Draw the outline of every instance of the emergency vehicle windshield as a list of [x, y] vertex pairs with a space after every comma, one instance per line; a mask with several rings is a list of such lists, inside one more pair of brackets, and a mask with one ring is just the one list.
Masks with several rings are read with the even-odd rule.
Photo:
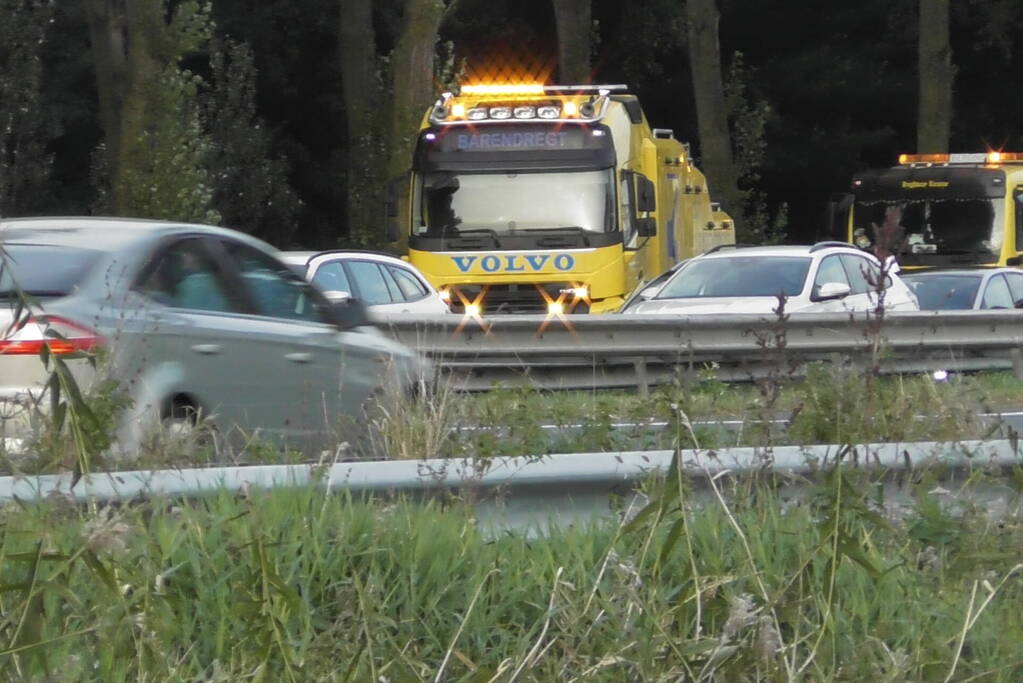
[[996, 227], [1002, 224], [1002, 198], [956, 198], [944, 200], [937, 199], [910, 201], [903, 199], [864, 201], [856, 201], [853, 211], [853, 237], [860, 247], [870, 247], [877, 241], [880, 230], [889, 215], [897, 217], [900, 234], [895, 237], [903, 253], [925, 255], [985, 255], [999, 252], [1002, 246], [1002, 232]]
[[415, 190], [412, 235], [427, 237], [453, 237], [475, 231], [506, 235], [555, 230], [589, 233], [602, 233], [614, 230], [616, 205], [614, 168], [565, 172], [530, 172], [466, 173], [436, 172], [419, 175]]

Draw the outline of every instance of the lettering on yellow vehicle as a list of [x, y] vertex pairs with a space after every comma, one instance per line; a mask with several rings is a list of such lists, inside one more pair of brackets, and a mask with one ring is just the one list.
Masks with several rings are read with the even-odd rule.
[[940, 188], [948, 188], [951, 184], [946, 181], [940, 181], [930, 180], [928, 181], [902, 181], [902, 187], [906, 189]]
[[481, 272], [489, 273], [504, 272], [510, 273], [519, 272], [544, 272], [545, 266], [549, 263], [556, 271], [569, 272], [575, 268], [576, 260], [573, 255], [565, 253], [558, 254], [516, 254], [494, 255], [496, 254], [452, 256], [451, 259], [460, 273]]

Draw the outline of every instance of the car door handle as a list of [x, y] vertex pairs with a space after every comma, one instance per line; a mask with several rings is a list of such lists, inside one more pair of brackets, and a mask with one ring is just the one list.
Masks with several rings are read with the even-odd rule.
[[197, 353], [205, 355], [214, 355], [220, 353], [222, 347], [218, 344], [197, 344], [191, 346], [191, 350]]
[[290, 361], [297, 363], [310, 363], [313, 359], [313, 354], [306, 352], [297, 352], [285, 354], [285, 358]]

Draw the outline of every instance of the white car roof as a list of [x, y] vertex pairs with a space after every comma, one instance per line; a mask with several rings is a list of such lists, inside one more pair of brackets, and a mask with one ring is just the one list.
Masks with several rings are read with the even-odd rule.
[[397, 264], [409, 267], [408, 263], [398, 257], [371, 251], [345, 250], [327, 250], [323, 251], [286, 251], [281, 253], [281, 257], [286, 263], [298, 265], [305, 265], [314, 258], [323, 257], [339, 260], [350, 260], [354, 259]]
[[861, 250], [852, 245], [844, 246], [836, 243], [832, 245], [784, 245], [730, 248], [721, 249], [712, 253], [701, 255], [697, 258], [703, 259], [726, 258], [737, 256], [811, 256], [821, 253], [827, 253], [844, 252], [870, 256]]

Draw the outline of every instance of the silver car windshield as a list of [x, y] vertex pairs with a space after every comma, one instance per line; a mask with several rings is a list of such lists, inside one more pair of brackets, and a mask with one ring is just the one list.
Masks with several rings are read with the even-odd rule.
[[441, 173], [425, 174], [417, 189], [416, 210], [413, 225], [413, 234], [425, 236], [450, 236], [464, 230], [486, 230], [501, 234], [512, 234], [533, 229], [572, 228], [592, 232], [606, 232], [614, 225], [615, 198], [614, 169], [572, 172], [506, 173], [459, 174]]
[[806, 257], [745, 256], [732, 256], [725, 258], [695, 259], [682, 268], [657, 294], [656, 299], [723, 297], [741, 297], [796, 296], [803, 290], [811, 259]]

